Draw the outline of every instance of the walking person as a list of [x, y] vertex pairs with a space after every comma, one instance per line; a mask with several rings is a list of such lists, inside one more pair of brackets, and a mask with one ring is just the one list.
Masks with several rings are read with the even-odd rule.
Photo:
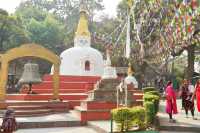
[[181, 99], [182, 106], [181, 110], [184, 110], [184, 101], [186, 94], [185, 96], [185, 91], [184, 91], [187, 87], [188, 89], [188, 82], [185, 78], [182, 82], [182, 83], [180, 87], [179, 95]]
[[195, 94], [196, 95], [197, 109], [199, 113], [200, 111], [200, 80], [198, 80], [195, 86], [195, 89], [192, 99], [194, 101]]
[[170, 81], [168, 81], [167, 86], [165, 91], [166, 99], [166, 113], [170, 114], [169, 115], [169, 122], [175, 122], [175, 121], [172, 116], [173, 114], [177, 114], [178, 113], [177, 108], [176, 99], [176, 95], [172, 85], [172, 82]]
[[194, 91], [194, 87], [191, 83], [190, 81], [185, 81], [182, 86], [181, 89], [181, 94], [183, 107], [185, 111], [186, 117], [187, 119], [188, 117], [188, 112], [190, 109], [193, 120], [197, 120], [196, 119], [194, 116], [194, 100], [193, 102], [192, 98]]

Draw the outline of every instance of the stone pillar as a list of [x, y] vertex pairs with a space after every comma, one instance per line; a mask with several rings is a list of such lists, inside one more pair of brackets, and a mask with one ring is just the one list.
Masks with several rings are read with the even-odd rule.
[[53, 79], [53, 100], [58, 100], [59, 98], [59, 85], [60, 81], [59, 76], [59, 65], [58, 64], [54, 64], [54, 68]]
[[2, 61], [1, 64], [1, 69], [0, 84], [0, 100], [3, 101], [5, 100], [6, 92], [6, 87], [8, 76], [8, 62], [4, 61]]

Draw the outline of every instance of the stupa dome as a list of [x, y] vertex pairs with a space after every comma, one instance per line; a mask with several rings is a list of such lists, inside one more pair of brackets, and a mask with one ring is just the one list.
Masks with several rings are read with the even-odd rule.
[[60, 74], [63, 75], [70, 75], [87, 76], [101, 76], [103, 73], [103, 58], [100, 52], [93, 48], [89, 47], [74, 47], [64, 51], [60, 56], [61, 57]]
[[66, 75], [85, 76], [102, 76], [103, 74], [103, 70], [104, 66], [103, 57], [101, 53], [97, 50], [93, 48], [90, 47], [91, 43], [91, 39], [89, 30], [88, 29], [88, 25], [87, 14], [85, 10], [81, 10], [80, 13], [80, 19], [78, 24], [77, 29], [75, 36], [74, 43], [74, 47], [68, 49], [62, 52], [60, 56], [61, 60], [60, 71], [60, 75]]

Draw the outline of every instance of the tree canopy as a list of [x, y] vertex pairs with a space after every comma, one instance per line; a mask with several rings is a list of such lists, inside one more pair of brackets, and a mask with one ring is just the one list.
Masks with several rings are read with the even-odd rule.
[[173, 0], [147, 0], [141, 1], [123, 0], [118, 7], [118, 17], [121, 19], [126, 19], [127, 10], [128, 8], [131, 16], [131, 35], [132, 57], [137, 64], [140, 64], [140, 62], [146, 65], [152, 65], [157, 66], [156, 69], [159, 70], [159, 66], [163, 66], [163, 63], [167, 63], [171, 56], [179, 56], [184, 50], [188, 50], [188, 65], [189, 77], [191, 77], [194, 69], [194, 60], [193, 58], [194, 50], [192, 47], [199, 43], [200, 36], [194, 36], [199, 29], [200, 13], [199, 1], [195, 0], [188, 0], [190, 1], [182, 0], [175, 1]]
[[29, 42], [29, 38], [26, 31], [25, 31], [23, 26], [22, 23], [21, 19], [18, 17], [13, 15], [9, 15], [6, 10], [0, 9], [0, 51], [2, 52], [10, 48], [15, 47], [19, 45], [24, 43]]

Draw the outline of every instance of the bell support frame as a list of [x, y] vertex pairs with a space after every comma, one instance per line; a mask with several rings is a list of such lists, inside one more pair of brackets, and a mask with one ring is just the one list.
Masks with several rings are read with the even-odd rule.
[[6, 99], [6, 86], [8, 78], [8, 72], [9, 62], [18, 58], [27, 57], [37, 57], [46, 60], [50, 62], [54, 65], [53, 80], [53, 100], [58, 100], [59, 98], [59, 74], [60, 62], [60, 58], [52, 52], [49, 50], [39, 45], [35, 44], [24, 44], [19, 47], [8, 50], [5, 54], [1, 54], [0, 57], [1, 66], [0, 71], [0, 101], [5, 101]]

